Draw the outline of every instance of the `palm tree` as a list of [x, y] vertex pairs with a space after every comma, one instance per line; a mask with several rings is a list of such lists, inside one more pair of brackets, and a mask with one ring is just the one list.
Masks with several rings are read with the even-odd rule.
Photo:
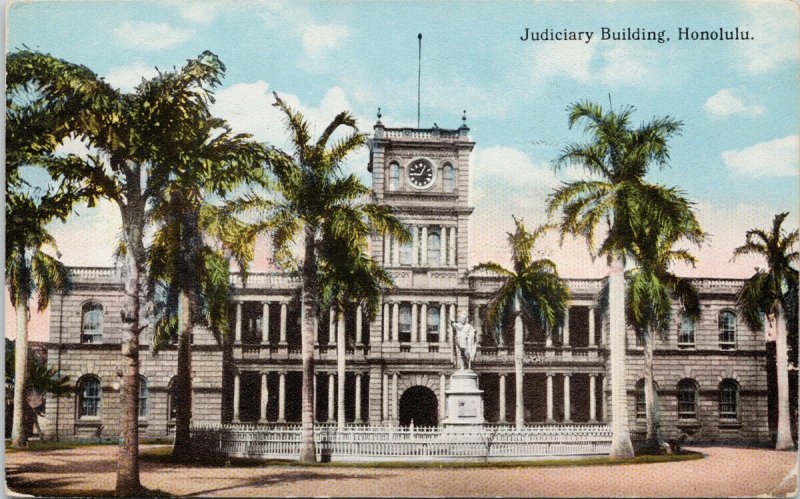
[[547, 335], [563, 324], [569, 297], [568, 289], [559, 277], [555, 263], [548, 259], [532, 259], [532, 252], [537, 240], [550, 226], [541, 226], [530, 232], [526, 229], [522, 220], [514, 217], [515, 233], [508, 233], [508, 242], [512, 252], [511, 258], [513, 270], [509, 270], [496, 262], [485, 262], [474, 266], [473, 271], [486, 270], [507, 278], [488, 305], [486, 319], [488, 328], [498, 330], [505, 318], [514, 320], [514, 353], [516, 402], [515, 423], [518, 428], [524, 426], [523, 379], [523, 322], [540, 324]]
[[55, 219], [65, 220], [73, 205], [83, 193], [64, 177], [50, 178], [48, 187], [43, 189], [27, 182], [20, 170], [27, 165], [54, 165], [66, 161], [52, 156], [58, 142], [51, 131], [63, 108], [41, 98], [29, 89], [9, 85], [6, 95], [6, 220], [14, 222], [7, 225], [5, 254], [6, 284], [9, 289], [10, 300], [16, 312], [17, 338], [15, 345], [14, 404], [12, 424], [12, 446], [19, 448], [27, 446], [24, 418], [25, 394], [29, 384], [42, 389], [39, 378], [31, 378], [28, 366], [28, 330], [30, 299], [38, 293], [38, 311], [46, 309], [53, 294], [69, 291], [71, 284], [67, 270], [59, 261], [43, 250], [48, 246], [58, 255], [54, 240], [44, 227]]
[[612, 398], [612, 443], [610, 456], [621, 458], [633, 457], [633, 449], [630, 438], [625, 380], [626, 367], [625, 350], [625, 296], [624, 269], [627, 258], [638, 237], [635, 217], [643, 213], [641, 208], [645, 206], [651, 223], [662, 225], [683, 214], [681, 210], [683, 203], [676, 198], [676, 191], [646, 182], [644, 177], [653, 163], [665, 167], [669, 158], [668, 138], [680, 131], [682, 123], [669, 117], [654, 119], [635, 128], [631, 128], [631, 118], [634, 108], [630, 106], [623, 107], [618, 113], [613, 110], [605, 112], [600, 105], [588, 102], [578, 102], [569, 108], [569, 127], [581, 123], [592, 140], [587, 143], [574, 143], [565, 147], [555, 164], [556, 170], [568, 166], [580, 166], [596, 178], [564, 184], [548, 196], [548, 211], [551, 215], [559, 210], [563, 213], [560, 225], [562, 240], [566, 234], [584, 237], [593, 254], [595, 237], [600, 225], [605, 222], [606, 234], [597, 254], [606, 256], [609, 266], [609, 282], [610, 354]]
[[[38, 297], [38, 308], [40, 312], [46, 309], [53, 294], [70, 291], [71, 283], [66, 267], [43, 249], [49, 245], [58, 254], [54, 239], [43, 227], [56, 216], [53, 210], [61, 211], [61, 207], [51, 205], [60, 202], [56, 196], [50, 196], [38, 203], [26, 195], [10, 190], [6, 197], [6, 217], [17, 225], [17, 229], [8, 232], [6, 242], [6, 283], [9, 289], [10, 301], [16, 312], [16, 351], [14, 383], [14, 410], [12, 428], [12, 445], [17, 448], [27, 447], [27, 438], [24, 422], [25, 395], [28, 385], [28, 324], [30, 317], [30, 301], [35, 293]], [[67, 204], [71, 205], [72, 201], [68, 199]]]
[[169, 159], [175, 168], [162, 195], [155, 199], [149, 216], [158, 228], [148, 254], [148, 295], [152, 298], [157, 284], [168, 285], [168, 294], [177, 295], [177, 300], [168, 300], [164, 311], [156, 326], [155, 342], [159, 344], [178, 333], [178, 374], [176, 380], [176, 426], [173, 459], [184, 460], [191, 458], [190, 426], [191, 420], [191, 338], [196, 324], [209, 325], [220, 341], [227, 331], [228, 272], [220, 269], [232, 257], [245, 274], [249, 263], [253, 257], [256, 232], [233, 216], [222, 206], [209, 204], [205, 200], [210, 193], [221, 199], [248, 183], [263, 183], [263, 164], [265, 159], [264, 148], [249, 139], [249, 135], [234, 135], [225, 121], [207, 116], [194, 116], [196, 123], [184, 138], [182, 146], [174, 151], [174, 157]]
[[[357, 131], [355, 119], [347, 112], [339, 113], [324, 130], [316, 142], [312, 142], [310, 127], [301, 113], [290, 107], [275, 93], [275, 105], [283, 113], [294, 148], [292, 155], [273, 148], [269, 153], [269, 161], [276, 180], [274, 195], [269, 198], [252, 197], [241, 209], [258, 209], [262, 216], [259, 227], [271, 233], [275, 260], [278, 265], [294, 270], [302, 279], [301, 293], [302, 419], [303, 433], [300, 460], [306, 462], [316, 461], [313, 433], [314, 332], [321, 304], [338, 306], [347, 297], [369, 297], [371, 306], [376, 306], [379, 287], [391, 283], [388, 277], [366, 253], [369, 237], [374, 233], [389, 233], [404, 242], [410, 240], [410, 233], [392, 214], [390, 206], [372, 203], [369, 189], [354, 175], [344, 175], [339, 167], [349, 154], [364, 145], [367, 136]], [[329, 145], [332, 137], [341, 126], [353, 131]], [[296, 259], [292, 253], [295, 243], [302, 249], [303, 257]]]
[[94, 153], [85, 160], [71, 154], [66, 162], [49, 165], [53, 177], [61, 176], [81, 184], [90, 207], [102, 196], [118, 205], [122, 221], [122, 235], [125, 248], [125, 302], [121, 314], [125, 326], [122, 333], [121, 441], [115, 492], [121, 496], [134, 496], [141, 490], [138, 461], [139, 335], [148, 324], [142, 319], [141, 294], [146, 258], [144, 235], [147, 220], [146, 211], [152, 200], [161, 195], [175, 166], [171, 161], [195, 132], [196, 117], [207, 117], [212, 88], [218, 85], [225, 68], [217, 56], [207, 51], [188, 61], [183, 67], [141, 82], [132, 93], [123, 93], [113, 88], [88, 68], [34, 51], [22, 50], [9, 54], [7, 61], [7, 85], [9, 89], [33, 87], [47, 105], [63, 111], [48, 128], [56, 143], [71, 136], [87, 140]]
[[639, 266], [628, 273], [627, 286], [626, 319], [643, 341], [644, 354], [646, 423], [646, 447], [652, 451], [659, 451], [663, 442], [660, 431], [660, 416], [657, 409], [653, 367], [654, 344], [656, 337], [664, 338], [669, 333], [672, 316], [672, 304], [675, 297], [680, 304], [682, 312], [689, 320], [698, 321], [701, 312], [698, 292], [690, 280], [677, 276], [669, 270], [672, 264], [678, 262], [695, 265], [697, 259], [685, 249], [672, 249], [680, 240], [685, 239], [699, 245], [705, 236], [700, 227], [688, 202], [683, 217], [676, 225], [661, 225], [649, 222], [647, 214], [637, 217], [642, 223], [639, 229], [640, 238], [632, 248], [632, 255]]
[[788, 215], [788, 211], [775, 215], [771, 229], [752, 229], [747, 231], [745, 244], [734, 249], [734, 258], [742, 255], [753, 254], [763, 256], [767, 262], [767, 269], [757, 268], [755, 274], [747, 280], [737, 296], [737, 305], [747, 324], [754, 330], [764, 330], [764, 317], [775, 332], [777, 384], [778, 388], [778, 417], [776, 450], [788, 450], [794, 447], [790, 423], [787, 330], [788, 324], [797, 317], [790, 317], [791, 313], [797, 314], [798, 278], [798, 271], [790, 265], [800, 259], [800, 253], [792, 248], [798, 242], [798, 229], [788, 233], [781, 227]]

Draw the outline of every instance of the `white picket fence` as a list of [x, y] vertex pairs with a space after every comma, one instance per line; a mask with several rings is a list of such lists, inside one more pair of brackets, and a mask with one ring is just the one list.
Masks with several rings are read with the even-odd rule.
[[[341, 428], [331, 425], [316, 425], [314, 434], [318, 456], [321, 460], [346, 461], [488, 460], [508, 460], [535, 459], [563, 456], [583, 456], [609, 454], [611, 441], [611, 428], [602, 424], [541, 424], [516, 428], [512, 426], [491, 425], [475, 430], [457, 430], [438, 427], [405, 427], [381, 425], [351, 425]], [[254, 425], [230, 424], [210, 427], [196, 427], [192, 429], [192, 440], [196, 452], [260, 459], [296, 459], [300, 453], [301, 425]]]

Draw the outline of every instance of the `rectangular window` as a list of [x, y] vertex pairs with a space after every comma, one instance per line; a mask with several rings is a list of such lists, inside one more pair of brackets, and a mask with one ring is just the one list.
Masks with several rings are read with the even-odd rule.
[[440, 308], [437, 306], [432, 306], [428, 308], [427, 327], [427, 338], [426, 338], [429, 343], [437, 343], [439, 340], [440, 312]]
[[693, 321], [688, 316], [683, 316], [679, 327], [678, 336], [678, 345], [682, 347], [690, 347], [695, 345], [695, 326]]
[[723, 311], [719, 317], [719, 339], [720, 347], [724, 349], [730, 349], [735, 348], [736, 332], [736, 317], [734, 313], [729, 311]]
[[408, 242], [401, 245], [399, 250], [400, 264], [403, 265], [412, 265], [412, 243]]
[[411, 342], [411, 305], [401, 305], [399, 309], [399, 332], [399, 342]]

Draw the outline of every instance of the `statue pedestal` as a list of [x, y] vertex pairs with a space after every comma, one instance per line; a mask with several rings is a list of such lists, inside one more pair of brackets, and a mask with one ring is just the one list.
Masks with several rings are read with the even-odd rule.
[[471, 430], [482, 426], [485, 422], [484, 418], [483, 391], [478, 388], [478, 377], [476, 373], [470, 370], [458, 370], [450, 376], [449, 387], [445, 390], [447, 417], [443, 422], [444, 428], [450, 430]]

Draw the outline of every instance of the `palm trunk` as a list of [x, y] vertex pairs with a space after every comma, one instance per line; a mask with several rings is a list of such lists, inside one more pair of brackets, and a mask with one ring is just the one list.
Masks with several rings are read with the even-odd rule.
[[138, 456], [139, 446], [138, 416], [139, 412], [139, 351], [141, 288], [141, 276], [144, 259], [143, 231], [144, 225], [144, 205], [140, 195], [138, 168], [133, 175], [135, 182], [129, 182], [130, 187], [127, 193], [128, 202], [127, 206], [120, 205], [126, 246], [126, 258], [125, 303], [120, 315], [123, 321], [121, 351], [122, 359], [121, 414], [120, 418], [121, 432], [121, 440], [118, 453], [118, 465], [115, 492], [118, 497], [137, 496], [141, 491]]
[[783, 308], [779, 303], [777, 312], [774, 317], [776, 325], [776, 368], [778, 403], [778, 418], [777, 427], [776, 450], [790, 450], [794, 448], [794, 443], [792, 438], [790, 420], [789, 387], [787, 334]]
[[191, 368], [191, 339], [193, 328], [194, 304], [189, 292], [181, 291], [179, 297], [179, 301], [181, 309], [180, 316], [180, 328], [177, 357], [176, 400], [176, 415], [175, 440], [171, 456], [177, 461], [188, 461], [192, 457], [190, 433], [190, 427], [192, 415], [192, 391]]
[[514, 356], [515, 378], [515, 426], [521, 429], [524, 425], [524, 411], [523, 388], [523, 361], [524, 351], [522, 319], [520, 312], [520, 307], [519, 298], [515, 298], [515, 305], [516, 314], [514, 322]]
[[19, 449], [27, 447], [27, 436], [25, 428], [25, 411], [26, 399], [25, 395], [27, 380], [28, 340], [28, 300], [22, 293], [18, 293], [16, 308], [16, 322], [17, 336], [15, 346], [15, 371], [12, 434], [12, 446]]
[[612, 262], [609, 275], [609, 314], [610, 318], [609, 337], [609, 355], [611, 382], [612, 438], [610, 457], [617, 458], [632, 458], [634, 454], [628, 424], [628, 403], [626, 389], [626, 344], [624, 264], [621, 256], [615, 256]]
[[302, 327], [301, 336], [302, 382], [301, 398], [302, 404], [301, 418], [302, 424], [302, 439], [299, 460], [303, 462], [316, 462], [316, 453], [314, 439], [313, 381], [314, 377], [314, 331], [316, 327], [318, 308], [317, 271], [315, 251], [315, 232], [311, 229], [307, 229], [305, 237], [305, 258], [303, 266], [303, 285], [301, 293], [301, 319]]
[[657, 412], [657, 405], [655, 399], [656, 395], [653, 372], [653, 363], [654, 339], [651, 331], [643, 331], [644, 347], [645, 391], [646, 421], [646, 447], [652, 451], [657, 451], [661, 449], [662, 443], [659, 416]]
[[337, 400], [337, 426], [344, 429], [345, 423], [345, 383], [346, 379], [345, 360], [345, 336], [344, 325], [345, 321], [340, 319], [342, 311], [338, 311], [337, 314]]

